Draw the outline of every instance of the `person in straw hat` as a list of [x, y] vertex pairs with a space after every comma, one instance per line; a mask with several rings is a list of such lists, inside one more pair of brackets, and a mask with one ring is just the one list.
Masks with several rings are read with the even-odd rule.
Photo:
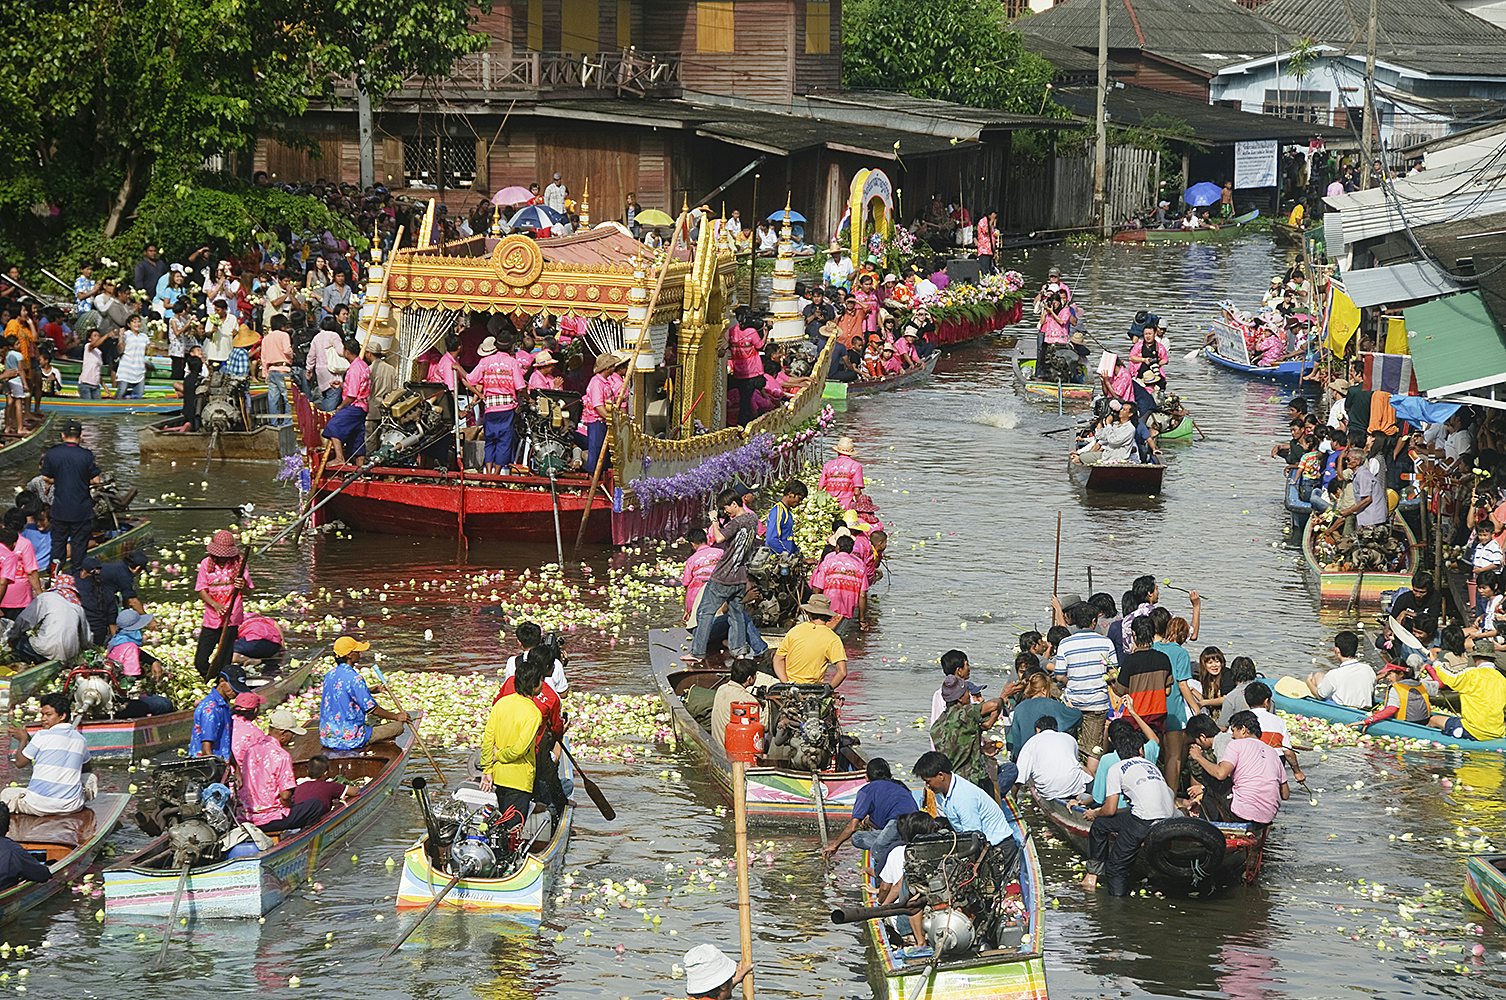
[[564, 378], [557, 373], [558, 362], [548, 349], [543, 349], [533, 356], [532, 370], [528, 378], [528, 389], [535, 390], [562, 391], [564, 387]]
[[526, 392], [526, 383], [521, 369], [510, 351], [501, 349], [494, 337], [488, 336], [482, 342], [477, 352], [480, 359], [477, 365], [466, 377], [466, 382], [482, 399], [484, 408], [483, 433], [485, 444], [483, 472], [494, 475], [504, 473], [511, 464], [516, 443], [515, 414], [519, 400]]
[[772, 663], [776, 676], [783, 682], [810, 684], [828, 683], [834, 688], [839, 687], [847, 677], [847, 655], [841, 639], [835, 630], [842, 622], [844, 616], [834, 610], [825, 594], [814, 594], [801, 608], [803, 620], [788, 632], [775, 652]]
[[251, 349], [260, 344], [262, 337], [247, 325], [242, 323], [232, 341], [231, 348], [223, 364], [224, 373], [234, 379], [243, 380], [249, 378], [251, 369]]
[[627, 410], [627, 400], [624, 391], [627, 365], [631, 359], [626, 351], [610, 351], [598, 356], [594, 366], [594, 373], [585, 392], [582, 420], [585, 430], [583, 446], [586, 450], [585, 470], [593, 472], [602, 458], [607, 432], [609, 411], [616, 401], [621, 398], [621, 408]]
[[253, 590], [253, 583], [234, 533], [226, 528], [215, 531], [206, 547], [206, 557], [199, 563], [194, 590], [204, 606], [195, 654], [195, 668], [206, 681], [230, 664], [239, 626], [244, 617], [244, 594]]
[[735, 962], [720, 949], [710, 943], [696, 946], [686, 953], [683, 965], [686, 976], [686, 991], [688, 1000], [730, 1000], [734, 987], [742, 983], [753, 968], [752, 962]]
[[851, 509], [856, 494], [865, 487], [863, 466], [854, 459], [855, 444], [850, 436], [842, 436], [833, 448], [837, 456], [824, 464], [819, 482], [820, 487], [836, 499], [846, 509]]

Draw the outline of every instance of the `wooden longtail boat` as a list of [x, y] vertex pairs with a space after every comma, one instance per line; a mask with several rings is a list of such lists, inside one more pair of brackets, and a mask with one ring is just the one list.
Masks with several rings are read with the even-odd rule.
[[[334, 856], [339, 845], [375, 821], [397, 788], [413, 743], [413, 728], [408, 728], [394, 741], [379, 742], [359, 751], [324, 751], [330, 762], [330, 779], [369, 780], [360, 793], [306, 829], [281, 834], [271, 848], [252, 856], [223, 860], [189, 870], [179, 912], [188, 919], [211, 917], [255, 918], [271, 911]], [[182, 871], [172, 866], [172, 851], [166, 833], [136, 853], [104, 871], [105, 913], [161, 917], [169, 913]]]
[[63, 663], [59, 660], [50, 660], [40, 664], [30, 665], [11, 674], [0, 678], [0, 707], [7, 707], [25, 702], [42, 688], [51, 684], [63, 670]]
[[142, 428], [138, 431], [139, 450], [142, 460], [202, 461], [207, 460], [230, 461], [269, 461], [294, 452], [297, 447], [296, 429], [291, 426], [277, 427], [263, 424], [249, 431], [200, 432], [185, 432], [166, 430], [168, 426], [180, 425], [181, 421], [170, 418]]
[[1281, 381], [1298, 381], [1309, 366], [1301, 359], [1293, 359], [1269, 366], [1252, 365], [1229, 357], [1216, 351], [1211, 345], [1204, 347], [1202, 354], [1207, 360], [1215, 365], [1244, 375]]
[[1271, 234], [1274, 243], [1279, 246], [1298, 248], [1302, 246], [1306, 236], [1306, 230], [1301, 227], [1295, 226], [1284, 220], [1273, 220], [1271, 228]]
[[1068, 459], [1068, 464], [1071, 477], [1088, 491], [1148, 495], [1160, 495], [1166, 466], [1159, 463], [1125, 463], [1090, 465]]
[[[1019, 880], [1026, 924], [1019, 949], [999, 949], [936, 962], [932, 971], [932, 958], [907, 958], [890, 941], [881, 918], [866, 921], [868, 939], [877, 960], [872, 978], [876, 997], [897, 1000], [932, 998], [950, 1000], [1047, 1000], [1047, 979], [1044, 964], [1042, 934], [1043, 894], [1041, 871], [1033, 840], [1026, 836], [1023, 825], [1007, 798], [1001, 805], [1011, 829], [1023, 844]], [[864, 876], [864, 903], [869, 906], [877, 905], [876, 887]], [[868, 861], [866, 851], [861, 857], [865, 873]]]
[[1017, 385], [1025, 396], [1034, 400], [1044, 400], [1071, 405], [1091, 403], [1094, 395], [1094, 386], [1089, 384], [1067, 384], [1036, 380], [1034, 376], [1036, 362], [1032, 359], [1019, 362], [1015, 369]]
[[1365, 570], [1362, 580], [1356, 571], [1328, 569], [1320, 565], [1314, 550], [1314, 535], [1318, 528], [1318, 521], [1310, 518], [1303, 531], [1302, 544], [1303, 556], [1309, 572], [1318, 581], [1321, 603], [1349, 602], [1353, 596], [1356, 603], [1363, 602], [1374, 605], [1386, 592], [1409, 587], [1420, 546], [1409, 524], [1402, 517], [1396, 516], [1390, 520], [1394, 530], [1399, 527], [1406, 541], [1406, 564], [1401, 570], [1386, 572]]
[[6, 443], [0, 447], [0, 469], [17, 465], [39, 454], [51, 439], [56, 417], [51, 413], [46, 413], [39, 424], [19, 438], [6, 437]]
[[[108, 398], [96, 399], [79, 399], [75, 388], [65, 388], [61, 394], [43, 398], [41, 405], [44, 412], [89, 415], [96, 417], [123, 414], [157, 413], [162, 414], [177, 412], [182, 409], [182, 398], [174, 394], [173, 390], [150, 389], [143, 398], [129, 399]], [[267, 389], [263, 386], [253, 388], [249, 396], [253, 401], [264, 397]]]
[[924, 382], [930, 378], [940, 358], [939, 352], [933, 352], [917, 367], [879, 379], [859, 380], [846, 385], [846, 395], [867, 395], [901, 388]]
[[152, 521], [148, 518], [142, 518], [132, 523], [126, 522], [129, 526], [115, 536], [90, 545], [88, 554], [105, 562], [116, 560], [133, 551], [149, 546], [153, 541], [151, 531]]
[[1465, 895], [1474, 906], [1502, 925], [1506, 925], [1506, 855], [1473, 855], [1468, 859], [1465, 880]]
[[1125, 229], [1115, 232], [1111, 237], [1111, 242], [1132, 243], [1194, 243], [1231, 241], [1251, 231], [1246, 226], [1260, 216], [1259, 210], [1253, 210], [1234, 217], [1217, 228], [1201, 228], [1194, 230], [1175, 228], [1158, 229], [1152, 228]]
[[[1270, 825], [1244, 823], [1207, 823], [1221, 834], [1224, 840], [1223, 858], [1216, 871], [1209, 873], [1219, 885], [1231, 885], [1236, 883], [1253, 884], [1258, 878]], [[1055, 800], [1042, 799], [1032, 786], [1031, 796], [1037, 808], [1051, 825], [1080, 854], [1088, 857], [1088, 842], [1091, 820], [1087, 819], [1082, 807]], [[1142, 849], [1136, 861], [1135, 879], [1154, 878], [1146, 851]]]
[[[530, 819], [532, 847], [522, 868], [506, 878], [462, 878], [440, 903], [438, 908], [504, 915], [528, 921], [541, 921], [544, 908], [563, 863], [569, 841], [575, 805], [567, 805], [552, 836], [547, 833], [548, 813], [537, 813]], [[449, 882], [453, 874], [434, 866], [426, 853], [427, 834], [406, 851], [396, 901], [397, 910], [424, 908]]]
[[[75, 724], [88, 740], [92, 758], [148, 757], [164, 750], [187, 745], [193, 727], [193, 706], [178, 711], [140, 718], [84, 720]], [[300, 692], [308, 683], [321, 650], [290, 669], [286, 668], [275, 677], [252, 679], [253, 689], [265, 699], [268, 711]], [[28, 733], [40, 731], [40, 723], [27, 724]]]
[[[692, 686], [712, 688], [727, 678], [725, 673], [707, 669], [685, 669], [680, 657], [690, 650], [687, 632], [680, 630], [650, 630], [650, 661], [654, 677], [679, 739], [698, 760], [704, 762], [728, 803], [732, 800], [731, 762], [721, 744], [686, 710], [681, 695]], [[812, 827], [818, 822], [818, 806], [813, 793], [811, 773], [760, 764], [747, 767], [747, 810], [750, 821]], [[866, 783], [866, 758], [855, 749], [847, 746], [840, 751], [839, 768], [821, 772], [820, 785], [828, 829], [841, 828], [846, 822], [859, 789]]]
[[74, 813], [43, 817], [13, 814], [8, 836], [27, 850], [44, 852], [53, 878], [44, 882], [22, 882], [0, 893], [0, 924], [8, 923], [36, 908], [42, 902], [67, 888], [82, 876], [122, 817], [132, 796], [122, 793], [103, 793], [90, 800], [84, 808]]

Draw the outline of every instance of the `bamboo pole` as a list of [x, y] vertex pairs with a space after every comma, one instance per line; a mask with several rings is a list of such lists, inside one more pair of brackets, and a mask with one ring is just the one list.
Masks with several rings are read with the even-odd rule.
[[[735, 847], [737, 858], [738, 906], [742, 963], [746, 965], [752, 963], [751, 908], [749, 885], [747, 833], [746, 778], [746, 764], [740, 760], [735, 760], [732, 765], [733, 769], [732, 783], [733, 787]], [[749, 972], [742, 982], [744, 1000], [754, 1000], [753, 972]]]

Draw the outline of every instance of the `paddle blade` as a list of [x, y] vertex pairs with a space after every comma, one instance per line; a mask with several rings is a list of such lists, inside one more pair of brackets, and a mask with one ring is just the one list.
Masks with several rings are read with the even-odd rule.
[[593, 780], [583, 774], [576, 774], [581, 780], [588, 796], [598, 809], [605, 820], [612, 821], [616, 819], [616, 812], [599, 787]]

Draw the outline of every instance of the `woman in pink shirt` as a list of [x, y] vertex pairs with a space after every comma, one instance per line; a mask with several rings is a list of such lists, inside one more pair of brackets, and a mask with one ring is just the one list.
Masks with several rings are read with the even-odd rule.
[[626, 409], [628, 401], [623, 389], [626, 369], [631, 358], [625, 351], [603, 353], [596, 360], [594, 373], [587, 387], [582, 412], [583, 439], [576, 439], [586, 450], [585, 471], [594, 472], [599, 463], [606, 463], [607, 415], [620, 397], [622, 409]]
[[858, 303], [859, 310], [862, 315], [862, 328], [864, 332], [869, 333], [878, 332], [878, 300], [875, 288], [874, 278], [872, 274], [865, 274], [860, 278], [858, 288], [853, 297]]
[[765, 344], [758, 322], [741, 309], [734, 319], [729, 334], [729, 343], [731, 354], [731, 381], [738, 394], [738, 424], [746, 424], [755, 417], [754, 405], [754, 393], [762, 384], [764, 379], [762, 358], [760, 354]]
[[481, 359], [465, 380], [483, 399], [484, 472], [493, 475], [501, 474], [511, 465], [516, 439], [514, 418], [519, 399], [527, 386], [509, 345], [498, 345], [494, 338], [487, 337], [477, 351]]
[[281, 629], [273, 619], [263, 615], [252, 614], [245, 617], [238, 627], [238, 636], [234, 646], [234, 662], [245, 664], [258, 663], [273, 660], [281, 656], [284, 639]]
[[214, 533], [206, 548], [207, 556], [199, 563], [194, 589], [203, 604], [203, 609], [195, 656], [195, 667], [206, 682], [230, 663], [238, 626], [244, 617], [244, 594], [253, 590], [253, 584], [234, 534], [225, 528]]
[[843, 436], [834, 447], [837, 457], [825, 463], [818, 485], [847, 509], [851, 507], [855, 494], [865, 486], [863, 467], [854, 459], [855, 445], [851, 438]]
[[4, 566], [3, 574], [8, 582], [0, 596], [0, 615], [13, 621], [41, 589], [39, 569], [32, 543], [18, 532], [16, 525], [8, 516], [5, 524], [0, 527], [0, 566]]

